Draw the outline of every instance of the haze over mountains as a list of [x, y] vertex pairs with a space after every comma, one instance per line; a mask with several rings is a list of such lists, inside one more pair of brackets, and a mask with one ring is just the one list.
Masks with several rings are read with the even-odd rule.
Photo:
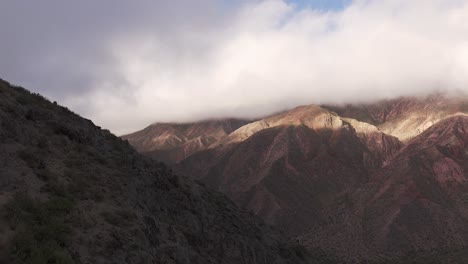
[[[319, 249], [341, 261], [395, 260], [406, 257], [410, 259], [427, 257], [436, 263], [463, 263], [467, 256], [463, 253], [468, 244], [468, 200], [466, 196], [468, 168], [468, 97], [449, 97], [438, 94], [424, 97], [405, 97], [361, 105], [303, 106], [260, 120], [243, 120], [246, 124], [230, 132], [224, 128], [227, 120], [223, 120], [186, 124], [154, 124], [139, 132], [122, 137], [143, 152], [157, 159], [167, 159], [176, 171], [202, 181], [210, 187], [224, 192], [239, 205], [252, 211], [290, 236], [297, 238], [310, 249]], [[197, 136], [189, 131], [204, 131]], [[177, 144], [172, 144], [177, 137]]]

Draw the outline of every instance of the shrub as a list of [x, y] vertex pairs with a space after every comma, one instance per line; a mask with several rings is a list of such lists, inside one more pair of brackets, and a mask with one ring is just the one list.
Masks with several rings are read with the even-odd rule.
[[20, 104], [22, 105], [26, 105], [33, 104], [35, 101], [34, 97], [33, 97], [29, 95], [18, 95], [20, 96], [16, 97], [16, 101]]
[[6, 215], [11, 225], [16, 231], [11, 247], [11, 254], [16, 263], [49, 264], [47, 263], [66, 264], [74, 263], [66, 247], [71, 230], [65, 223], [65, 217], [70, 212], [73, 207], [73, 201], [67, 198], [53, 196], [48, 201], [42, 202], [34, 199], [24, 193], [17, 193], [10, 202], [5, 205]]
[[114, 214], [110, 212], [102, 212], [101, 214], [104, 220], [108, 223], [112, 225], [117, 226], [121, 225], [122, 223], [117, 215]]
[[101, 213], [105, 221], [112, 225], [117, 226], [124, 226], [129, 224], [136, 219], [136, 215], [132, 212], [128, 210], [121, 209], [113, 212], [105, 212]]
[[45, 168], [45, 164], [44, 163], [39, 157], [40, 155], [32, 150], [29, 149], [19, 150], [18, 154], [21, 159], [26, 162], [26, 163], [30, 168], [37, 169], [41, 169]]

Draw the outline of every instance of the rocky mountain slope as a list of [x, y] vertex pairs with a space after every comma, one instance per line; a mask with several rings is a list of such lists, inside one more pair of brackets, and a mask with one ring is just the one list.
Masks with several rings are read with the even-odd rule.
[[0, 82], [0, 263], [218, 263], [311, 263], [306, 252], [297, 244], [289, 241], [254, 216], [241, 210], [221, 194], [207, 189], [190, 179], [176, 176], [163, 164], [145, 158], [134, 151], [132, 147], [106, 130], [102, 130], [91, 122], [74, 114], [67, 109], [4, 81]]
[[377, 235], [371, 239], [370, 244], [383, 250], [401, 252], [410, 247], [417, 251], [444, 250], [459, 250], [468, 247], [468, 195], [468, 115], [456, 115], [445, 118], [412, 140], [378, 172], [374, 174], [367, 189], [372, 196], [367, 202], [364, 218], [368, 220], [369, 231]]
[[403, 141], [407, 141], [419, 134], [446, 117], [459, 113], [468, 113], [468, 96], [453, 96], [449, 97], [442, 94], [436, 94], [423, 97], [406, 97], [390, 100], [386, 100], [371, 104], [350, 105], [340, 106], [325, 106], [329, 109], [344, 117], [348, 117], [374, 125], [381, 131], [385, 133], [396, 137]]
[[[211, 148], [195, 154], [178, 164], [175, 168], [183, 173], [191, 171], [193, 175], [210, 186], [226, 193], [241, 205], [253, 211], [262, 217], [269, 223], [279, 226], [289, 234], [299, 234], [323, 220], [320, 211], [328, 206], [338, 197], [344, 196], [368, 179], [369, 175], [367, 168], [375, 166], [381, 162], [378, 155], [374, 155], [362, 142], [358, 134], [350, 123], [331, 112], [318, 106], [298, 107], [283, 114], [249, 124], [235, 131]], [[396, 151], [399, 146], [398, 140], [382, 134], [384, 141], [394, 142]]]
[[317, 226], [301, 236], [301, 240], [310, 248], [323, 247], [345, 258], [358, 254], [363, 258], [389, 259], [406, 258], [413, 260], [417, 256], [429, 256], [420, 263], [465, 263], [468, 259], [468, 255], [464, 253], [468, 245], [467, 220], [468, 200], [466, 195], [468, 186], [466, 182], [468, 178], [468, 132], [468, 115], [454, 115], [444, 119], [408, 142], [404, 147], [384, 163], [380, 169], [371, 174], [368, 181], [350, 194], [344, 203], [337, 203], [332, 209], [330, 219], [326, 224]]
[[240, 127], [248, 123], [249, 120], [229, 119], [223, 120], [213, 120], [184, 124], [158, 123], [151, 125], [140, 131], [127, 135], [121, 137], [127, 140], [139, 151], [158, 160], [168, 163], [176, 163], [184, 159], [194, 153], [205, 149], [210, 145], [216, 142]]
[[465, 126], [468, 101], [465, 97], [451, 98], [439, 95], [422, 98], [402, 98], [363, 105], [329, 106], [305, 106], [247, 124], [213, 142], [207, 147], [188, 156], [173, 166], [175, 170], [199, 180], [211, 187], [227, 194], [238, 204], [252, 211], [290, 236], [299, 238], [309, 249], [319, 249], [339, 262], [348, 263], [366, 261], [397, 263], [426, 263], [433, 258], [438, 263], [466, 263], [468, 256], [462, 253], [466, 250], [468, 239], [466, 220], [467, 201], [465, 196], [467, 185], [465, 180], [468, 176], [468, 148], [465, 141], [468, 136]]

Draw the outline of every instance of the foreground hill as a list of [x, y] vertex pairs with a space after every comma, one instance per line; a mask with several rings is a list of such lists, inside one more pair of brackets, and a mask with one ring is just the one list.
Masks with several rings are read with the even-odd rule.
[[466, 199], [468, 171], [467, 119], [468, 101], [465, 97], [451, 98], [438, 95], [421, 98], [402, 98], [364, 105], [330, 106], [303, 106], [247, 124], [224, 136], [207, 147], [190, 155], [173, 166], [175, 170], [206, 183], [210, 187], [224, 192], [238, 204], [252, 211], [290, 236], [298, 238], [310, 249], [323, 251], [340, 263], [368, 262], [399, 263], [428, 263], [432, 259], [437, 263], [468, 263], [468, 256], [464, 253], [468, 246], [467, 220], [468, 204]]
[[0, 82], [0, 263], [218, 263], [308, 263], [306, 252], [298, 245], [289, 241], [271, 229], [254, 216], [241, 210], [221, 194], [211, 191], [189, 179], [176, 176], [163, 164], [146, 159], [138, 154], [125, 142], [106, 131], [94, 126], [92, 122], [76, 115], [65, 108], [52, 103], [19, 87], [14, 87], [4, 81]]

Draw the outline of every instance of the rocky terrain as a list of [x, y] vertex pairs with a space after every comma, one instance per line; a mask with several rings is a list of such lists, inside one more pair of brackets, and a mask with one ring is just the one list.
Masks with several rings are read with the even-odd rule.
[[423, 97], [406, 97], [390, 100], [381, 101], [371, 104], [350, 105], [342, 106], [326, 106], [326, 108], [336, 112], [341, 116], [348, 117], [374, 125], [381, 131], [389, 135], [395, 136], [402, 141], [405, 142], [411, 139], [446, 117], [459, 113], [468, 113], [468, 97], [464, 96], [453, 96], [449, 97], [442, 94], [436, 94]]
[[468, 245], [467, 220], [468, 200], [466, 196], [468, 172], [468, 129], [468, 99], [464, 97], [447, 97], [442, 94], [418, 98], [401, 98], [368, 104], [332, 106], [304, 106], [246, 124], [179, 160], [174, 160], [173, 169], [201, 181], [210, 187], [224, 192], [239, 205], [262, 217], [265, 221], [278, 227], [290, 236], [298, 239], [311, 250], [323, 252], [338, 263], [467, 263], [468, 257], [465, 253]]
[[210, 190], [190, 179], [177, 176], [165, 165], [141, 156], [126, 142], [66, 109], [24, 89], [0, 80], [0, 263], [66, 264], [71, 263], [285, 263], [316, 263], [300, 245], [289, 240], [263, 223], [259, 218], [242, 210], [220, 193]]
[[338, 202], [329, 213], [330, 219], [326, 224], [319, 225], [302, 235], [301, 239], [309, 248], [324, 247], [344, 258], [349, 258], [358, 251], [361, 258], [393, 259], [404, 258], [412, 259], [418, 256], [426, 256], [420, 263], [465, 263], [468, 257], [465, 253], [468, 245], [467, 220], [468, 199], [466, 195], [468, 186], [466, 182], [468, 165], [467, 138], [468, 115], [455, 115], [446, 118], [411, 140], [383, 164], [380, 169], [371, 174], [368, 181], [353, 191], [344, 202]]
[[122, 138], [127, 140], [139, 151], [146, 155], [170, 164], [179, 162], [194, 153], [206, 149], [207, 147], [223, 138], [235, 130], [249, 122], [248, 120], [230, 119], [224, 120], [215, 120], [184, 124], [166, 123], [158, 123], [151, 125], [144, 129], [135, 133], [123, 136]]

